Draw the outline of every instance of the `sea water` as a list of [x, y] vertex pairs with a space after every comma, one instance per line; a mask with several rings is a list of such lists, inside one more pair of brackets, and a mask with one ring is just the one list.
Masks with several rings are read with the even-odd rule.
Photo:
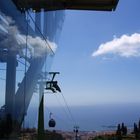
[[[51, 129], [48, 127], [49, 115], [50, 111], [54, 114], [52, 116], [54, 120], [55, 118], [56, 123], [56, 127], [52, 129], [68, 131], [72, 131], [74, 126], [78, 125], [80, 130], [83, 131], [93, 131], [112, 130], [116, 130], [118, 124], [123, 122], [128, 128], [133, 128], [133, 125], [135, 121], [137, 124], [140, 118], [140, 104], [132, 103], [128, 103], [130, 104], [104, 104], [100, 105], [82, 106], [70, 106], [68, 111], [66, 107], [49, 107], [44, 109], [44, 116], [45, 128], [47, 129]], [[26, 118], [26, 127], [37, 127], [37, 122], [38, 114], [36, 109], [34, 108], [30, 108], [28, 112], [28, 114]]]

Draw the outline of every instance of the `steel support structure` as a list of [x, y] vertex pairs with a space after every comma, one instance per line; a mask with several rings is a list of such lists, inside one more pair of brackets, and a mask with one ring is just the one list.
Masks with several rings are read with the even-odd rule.
[[5, 115], [11, 115], [12, 119], [14, 116], [14, 111], [15, 95], [16, 79], [16, 69], [17, 63], [16, 56], [16, 52], [11, 50], [10, 48], [8, 51], [7, 61], [6, 76], [6, 86], [5, 101]]

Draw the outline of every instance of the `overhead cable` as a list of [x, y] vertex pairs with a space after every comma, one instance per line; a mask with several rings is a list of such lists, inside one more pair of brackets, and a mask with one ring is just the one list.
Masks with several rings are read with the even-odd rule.
[[38, 26], [35, 21], [30, 14], [28, 10], [27, 13], [31, 19], [38, 30], [39, 32], [42, 36], [47, 45], [52, 52], [54, 54], [55, 54], [51, 47], [46, 38], [43, 34]]

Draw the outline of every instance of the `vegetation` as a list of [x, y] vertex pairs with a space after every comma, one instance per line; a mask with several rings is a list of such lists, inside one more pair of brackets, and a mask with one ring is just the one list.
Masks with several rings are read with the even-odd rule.
[[118, 125], [116, 133], [116, 136], [115, 136], [117, 140], [122, 140], [122, 137], [127, 135], [127, 126], [124, 125], [124, 123], [120, 124], [122, 125], [118, 124]]
[[135, 139], [135, 136], [133, 135], [121, 136], [123, 137], [119, 138], [115, 135], [106, 135], [104, 136], [98, 136], [93, 139], [94, 140], [138, 140], [140, 139]]
[[0, 138], [9, 137], [9, 136], [11, 133], [13, 128], [12, 127], [13, 122], [11, 117], [12, 116], [8, 114], [5, 119], [2, 120], [0, 117]]
[[[23, 138], [23, 137], [27, 140], [37, 140], [37, 132], [36, 128], [30, 128], [20, 129], [19, 127], [17, 128], [12, 126], [19, 126], [17, 125], [16, 125], [15, 121], [12, 121], [12, 119], [10, 115], [7, 115], [5, 119], [0, 119], [0, 139], [5, 139], [16, 138], [18, 140], [22, 140]], [[64, 139], [61, 134], [56, 133], [55, 131], [51, 132], [49, 131], [45, 131], [44, 136], [44, 140], [64, 140]], [[16, 133], [13, 132], [15, 131]]]
[[[56, 131], [50, 132], [51, 131], [46, 131], [45, 133], [44, 140], [65, 140], [62, 136], [62, 135], [55, 132]], [[32, 140], [37, 140], [37, 134], [33, 134], [31, 137]]]
[[118, 124], [116, 132], [116, 134], [108, 135], [98, 136], [92, 139], [93, 140], [140, 140], [140, 119], [138, 123], [139, 124], [134, 123], [134, 127], [132, 131], [133, 132], [128, 134], [127, 130], [127, 126], [124, 125], [124, 123], [120, 124]]
[[140, 119], [138, 123], [139, 124], [134, 123], [134, 129], [132, 133], [134, 134], [136, 139], [139, 140], [140, 138]]

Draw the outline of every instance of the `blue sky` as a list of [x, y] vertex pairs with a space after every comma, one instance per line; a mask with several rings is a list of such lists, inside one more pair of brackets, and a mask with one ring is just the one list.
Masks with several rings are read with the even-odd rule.
[[[62, 92], [66, 99], [68, 104], [73, 110], [77, 120], [79, 119], [78, 116], [81, 117], [85, 120], [85, 117], [91, 117], [87, 120], [94, 123], [97, 121], [93, 117], [105, 117], [95, 112], [90, 116], [91, 110], [94, 111], [96, 110], [96, 108], [88, 110], [87, 106], [101, 105], [102, 110], [97, 108], [99, 112], [105, 111], [102, 105], [107, 105], [118, 104], [135, 104], [140, 102], [140, 75], [139, 77], [140, 68], [140, 7], [139, 9], [140, 1], [138, 0], [120, 0], [117, 8], [115, 12], [92, 11], [65, 11], [66, 16], [61, 34], [57, 51], [53, 61], [51, 71], [59, 71], [60, 75], [56, 76], [56, 79], [58, 79]], [[49, 94], [45, 95], [45, 111], [47, 110], [47, 117], [50, 112], [46, 109], [46, 108], [54, 110], [50, 107], [55, 106], [61, 107], [59, 105], [66, 106], [63, 101], [61, 94], [57, 94], [54, 96]], [[37, 109], [38, 105], [38, 94], [34, 94], [31, 105]], [[56, 108], [58, 116], [64, 117], [71, 116], [64, 114], [67, 108], [60, 108], [63, 114]], [[76, 111], [70, 106], [85, 106], [84, 111], [80, 108], [83, 115], [80, 114], [79, 107]], [[29, 36], [31, 44], [43, 45], [38, 44], [39, 40], [36, 38], [32, 38]], [[19, 82], [24, 74], [24, 71], [18, 71], [17, 82]], [[0, 83], [0, 87], [2, 91], [5, 91], [5, 82], [1, 79]], [[131, 115], [127, 115], [130, 117], [132, 115], [137, 118], [139, 115], [136, 107], [134, 111], [136, 114], [129, 112]], [[22, 40], [25, 36], [20, 33], [19, 39], [19, 43], [23, 44], [26, 42]], [[3, 105], [5, 96], [3, 92], [1, 97], [0, 104]], [[0, 78], [5, 78], [5, 71], [1, 71]], [[35, 116], [34, 123], [37, 122], [37, 112], [33, 111], [35, 113], [34, 118]], [[6, 64], [1, 64], [1, 68], [6, 68]], [[7, 31], [1, 26], [1, 30], [6, 33]], [[19, 69], [23, 69], [23, 66], [19, 64]], [[115, 117], [121, 115], [117, 111], [114, 113], [118, 113]], [[14, 33], [18, 33], [18, 28], [14, 28], [17, 32]], [[31, 26], [34, 23], [30, 22]], [[118, 106], [119, 109], [123, 106]], [[126, 105], [122, 112], [124, 112]], [[92, 116], [94, 120], [91, 120]], [[48, 60], [47, 62], [46, 61], [48, 67]], [[7, 17], [11, 22], [11, 20]], [[2, 20], [3, 22], [6, 20]], [[11, 24], [7, 24], [11, 26]]]
[[[85, 11], [66, 11], [66, 16], [64, 24], [59, 43], [59, 47], [55, 56], [52, 67], [52, 71], [60, 71], [60, 75], [57, 77], [60, 83], [61, 88], [63, 93], [67, 100], [70, 105], [75, 106], [85, 106], [99, 104], [138, 103], [140, 100], [140, 85], [139, 87], [140, 79], [139, 75], [140, 69], [140, 18], [139, 20], [140, 12], [139, 6], [140, 4], [140, 0], [120, 0], [117, 8], [115, 12], [107, 12]], [[100, 50], [101, 43], [103, 47]], [[95, 56], [92, 55], [96, 52]]]
[[[98, 104], [123, 103], [139, 103], [139, 95], [140, 89], [139, 85], [140, 81], [139, 75], [140, 67], [139, 63], [140, 55], [140, 21], [139, 19], [140, 11], [139, 7], [140, 1], [136, 0], [131, 1], [124, 0], [120, 0], [118, 5], [116, 11], [112, 12], [94, 11], [68, 11], [70, 10], [65, 11], [65, 19], [59, 42], [59, 47], [54, 58], [51, 71], [60, 71], [61, 74], [57, 77], [60, 83], [61, 89], [62, 87], [62, 92], [65, 96], [68, 102], [72, 106], [82, 106]], [[54, 96], [46, 95], [48, 100], [48, 104], [53, 105], [57, 105], [56, 100], [54, 100]], [[4, 83], [1, 79], [1, 88], [5, 89]], [[30, 37], [34, 43], [39, 42], [38, 40]], [[61, 101], [61, 97], [58, 93], [58, 96]], [[37, 101], [35, 95], [35, 104]], [[48, 64], [48, 60], [46, 63]]]

